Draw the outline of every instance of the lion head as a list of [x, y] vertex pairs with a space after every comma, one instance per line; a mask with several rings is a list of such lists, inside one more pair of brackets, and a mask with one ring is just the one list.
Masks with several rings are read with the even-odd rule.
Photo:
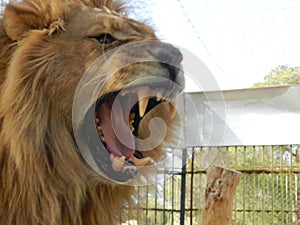
[[[133, 188], [119, 183], [126, 183], [136, 176], [143, 167], [154, 165], [165, 157], [162, 150], [163, 141], [171, 136], [174, 117], [177, 117], [175, 107], [176, 97], [182, 91], [184, 83], [180, 67], [182, 56], [179, 50], [171, 45], [159, 41], [152, 28], [125, 16], [122, 4], [108, 0], [56, 0], [52, 1], [38, 0], [25, 0], [24, 2], [7, 5], [0, 27], [0, 89], [1, 93], [0, 120], [1, 127], [0, 140], [0, 223], [5, 224], [112, 224], [117, 211]], [[156, 123], [150, 122], [159, 117], [163, 119], [165, 126], [161, 127], [161, 119]], [[154, 139], [148, 137], [154, 134]], [[163, 133], [161, 129], [167, 128]]]

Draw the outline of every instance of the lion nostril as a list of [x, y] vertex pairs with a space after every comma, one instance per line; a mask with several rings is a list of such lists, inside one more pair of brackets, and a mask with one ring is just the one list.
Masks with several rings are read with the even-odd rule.
[[171, 65], [167, 65], [167, 68], [169, 72], [170, 80], [175, 81], [176, 81], [176, 78], [179, 72], [179, 69]]

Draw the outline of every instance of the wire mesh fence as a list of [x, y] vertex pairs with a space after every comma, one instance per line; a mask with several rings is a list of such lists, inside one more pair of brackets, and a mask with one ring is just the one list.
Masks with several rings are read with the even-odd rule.
[[[175, 167], [173, 171], [167, 170], [166, 174], [172, 174], [172, 176], [163, 183], [148, 187], [138, 187], [137, 190], [139, 197], [136, 201], [138, 207], [134, 209], [125, 208], [121, 214], [122, 220], [129, 221], [124, 224], [133, 224], [154, 225], [158, 224], [171, 225], [193, 225], [198, 224], [200, 220], [201, 208], [206, 179], [206, 174], [207, 158], [211, 152], [219, 151], [213, 163], [218, 165], [222, 165], [235, 170], [241, 171], [243, 175], [235, 196], [234, 209], [234, 220], [233, 224], [238, 225], [300, 225], [300, 150], [298, 145], [291, 145], [289, 146], [245, 146], [212, 148], [202, 147], [194, 147], [182, 150], [184, 156], [186, 152], [186, 165], [181, 169]], [[136, 218], [132, 221], [133, 216]]]

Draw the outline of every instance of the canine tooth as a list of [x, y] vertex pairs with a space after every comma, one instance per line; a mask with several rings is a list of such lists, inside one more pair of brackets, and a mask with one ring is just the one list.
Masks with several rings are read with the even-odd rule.
[[173, 119], [174, 119], [176, 112], [176, 108], [172, 105], [171, 104], [169, 105], [170, 109], [170, 118]]
[[137, 93], [139, 108], [139, 113], [140, 117], [144, 116], [148, 103], [149, 99], [150, 94], [149, 96], [150, 89], [145, 87], [146, 88], [139, 89]]
[[139, 107], [139, 116], [142, 117], [143, 117], [146, 111], [147, 105], [148, 105], [149, 97], [146, 95], [146, 98], [145, 95], [146, 93], [144, 92], [140, 92], [142, 91], [138, 92], [138, 96], [139, 102], [138, 101]]
[[125, 161], [125, 156], [120, 157], [116, 156], [113, 156], [112, 159], [112, 166], [114, 170], [118, 171], [122, 171]]
[[174, 118], [176, 114], [176, 103], [177, 99], [175, 98], [173, 99], [171, 99], [169, 103], [170, 117], [171, 119], [175, 119]]
[[140, 167], [141, 166], [145, 166], [149, 163], [151, 159], [150, 157], [139, 159], [133, 156], [133, 157], [132, 159], [135, 165]]
[[99, 123], [100, 122], [99, 118], [96, 117], [95, 119], [96, 123]]

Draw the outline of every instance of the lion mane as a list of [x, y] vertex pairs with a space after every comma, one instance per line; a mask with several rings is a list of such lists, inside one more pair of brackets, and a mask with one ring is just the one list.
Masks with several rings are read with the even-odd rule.
[[[123, 4], [112, 0], [25, 0], [21, 2], [8, 4], [0, 24], [0, 90], [1, 94], [0, 103], [0, 225], [7, 225], [105, 225], [116, 224], [121, 207], [130, 201], [135, 189], [131, 186], [122, 185], [108, 181], [97, 174], [84, 160], [79, 152], [73, 133], [72, 120], [72, 103], [78, 82], [89, 66], [105, 51], [135, 40], [158, 40], [151, 28], [144, 24], [133, 20], [126, 17]], [[109, 92], [114, 93], [140, 76], [140, 72], [146, 65], [146, 71], [150, 74], [152, 70], [157, 74], [170, 74], [171, 69], [161, 65], [145, 63], [126, 67], [107, 80], [101, 95], [105, 95]], [[105, 39], [103, 43], [99, 43], [99, 36], [103, 30], [113, 36], [112, 40]], [[170, 114], [171, 108], [166, 109], [167, 105], [162, 104], [161, 108], [157, 112], [167, 111], [166, 115]], [[173, 77], [173, 81], [181, 85], [181, 80]], [[177, 64], [181, 61], [177, 56]], [[142, 128], [139, 135], [143, 135]], [[155, 159], [160, 158], [154, 154]]]

